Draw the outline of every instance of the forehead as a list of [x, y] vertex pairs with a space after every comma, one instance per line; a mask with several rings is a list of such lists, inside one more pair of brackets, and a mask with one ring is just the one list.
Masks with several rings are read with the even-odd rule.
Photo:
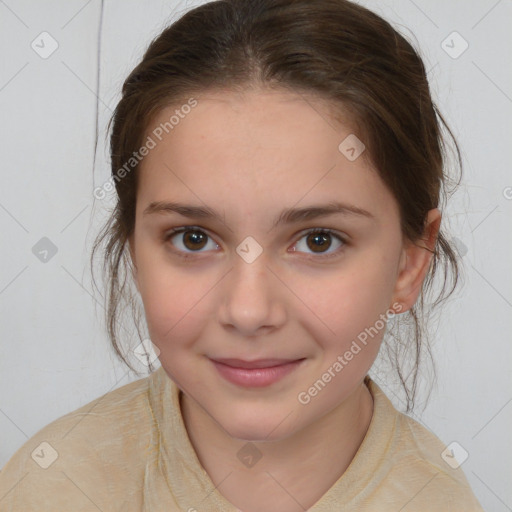
[[[197, 105], [190, 109], [174, 105], [161, 110], [150, 122], [146, 135], [155, 138], [156, 145], [143, 160], [139, 168], [140, 176], [138, 193], [145, 202], [174, 199], [178, 196], [199, 197], [209, 204], [227, 208], [230, 202], [247, 207], [242, 211], [249, 215], [253, 213], [249, 206], [263, 208], [276, 202], [292, 205], [303, 199], [348, 200], [365, 209], [372, 207], [375, 213], [381, 203], [388, 203], [392, 198], [364, 154], [352, 162], [339, 150], [340, 143], [353, 134], [348, 116], [346, 123], [334, 121], [329, 103], [313, 97], [284, 91], [249, 91], [242, 93], [224, 91], [194, 96]], [[154, 135], [160, 126], [160, 140]]]
[[230, 157], [244, 159], [246, 167], [249, 163], [248, 152], [258, 151], [259, 158], [276, 156], [276, 148], [283, 160], [301, 159], [305, 156], [317, 159], [320, 154], [336, 152], [342, 136], [352, 132], [348, 112], [343, 119], [343, 123], [336, 122], [333, 117], [334, 107], [325, 100], [307, 95], [281, 90], [248, 90], [243, 92], [222, 91], [204, 93], [194, 98], [196, 104], [192, 109], [186, 104], [170, 106], [161, 110], [151, 121], [147, 130], [148, 134], [159, 130], [158, 139], [163, 139], [160, 146], [173, 145], [176, 158], [189, 158], [208, 153], [211, 160], [219, 156], [224, 162]]

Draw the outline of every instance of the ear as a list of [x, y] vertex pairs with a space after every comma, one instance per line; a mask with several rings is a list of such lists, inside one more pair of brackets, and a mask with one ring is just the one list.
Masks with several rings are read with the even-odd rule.
[[419, 295], [433, 256], [441, 221], [441, 212], [436, 208], [428, 211], [425, 229], [422, 238], [415, 243], [407, 241], [402, 251], [397, 279], [394, 292], [394, 300], [402, 305], [401, 313], [408, 311], [415, 303]]
[[132, 233], [128, 238], [128, 245], [131, 262], [132, 277], [136, 286], [138, 291], [140, 291], [139, 288], [137, 270], [135, 255], [134, 238], [134, 234], [132, 231]]

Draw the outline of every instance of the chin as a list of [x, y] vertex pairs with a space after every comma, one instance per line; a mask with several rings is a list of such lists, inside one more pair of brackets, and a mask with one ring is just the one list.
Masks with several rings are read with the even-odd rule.
[[[219, 423], [229, 436], [236, 439], [255, 442], [262, 441], [276, 441], [284, 439], [292, 434], [289, 421], [293, 415], [286, 416], [281, 413], [275, 414], [269, 414], [268, 410], [266, 415], [254, 413], [254, 414], [239, 416], [229, 413], [225, 415]], [[229, 417], [229, 422], [223, 420]]]
[[286, 433], [283, 437], [282, 433], [277, 437], [273, 434], [269, 435], [272, 431], [272, 427], [269, 425], [239, 425], [230, 424], [228, 425], [223, 425], [223, 427], [230, 437], [243, 441], [251, 442], [276, 441], [286, 437]]

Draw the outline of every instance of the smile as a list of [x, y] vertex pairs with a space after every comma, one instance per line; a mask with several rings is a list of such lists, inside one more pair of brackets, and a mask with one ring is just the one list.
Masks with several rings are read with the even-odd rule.
[[236, 385], [244, 387], [263, 387], [271, 385], [281, 380], [287, 375], [295, 370], [305, 359], [294, 360], [274, 359], [264, 359], [252, 361], [247, 361], [236, 359], [210, 359], [221, 376], [228, 381]]

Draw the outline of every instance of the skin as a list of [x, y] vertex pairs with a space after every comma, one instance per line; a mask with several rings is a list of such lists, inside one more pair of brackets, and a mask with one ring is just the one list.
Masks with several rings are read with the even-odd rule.
[[[198, 104], [141, 162], [134, 235], [129, 239], [135, 280], [142, 298], [151, 339], [160, 351], [159, 360], [167, 373], [182, 390], [181, 407], [188, 434], [200, 461], [221, 494], [244, 512], [268, 511], [295, 512], [313, 506], [346, 470], [364, 438], [372, 416], [374, 402], [363, 380], [376, 358], [385, 329], [381, 330], [306, 406], [296, 398], [323, 375], [366, 327], [374, 326], [379, 316], [398, 304], [397, 312], [405, 313], [417, 299], [432, 256], [425, 246], [433, 250], [441, 218], [438, 209], [430, 210], [422, 248], [402, 238], [397, 203], [364, 154], [351, 163], [337, 147], [353, 131], [348, 123], [330, 120], [325, 102], [284, 91], [252, 90], [239, 94], [227, 90], [196, 96]], [[242, 388], [223, 379], [211, 361], [212, 356], [251, 360], [265, 358], [306, 359], [297, 369], [278, 382], [263, 388]], [[286, 208], [325, 204], [335, 200], [367, 210], [374, 217], [334, 215], [272, 228], [273, 220]], [[220, 220], [186, 218], [176, 213], [143, 213], [154, 201], [174, 201], [213, 208], [221, 214]], [[263, 456], [254, 467], [244, 467], [236, 454], [250, 440]], [[264, 251], [249, 264], [235, 250], [250, 235]], [[315, 239], [306, 232], [312, 228], [331, 229], [345, 238], [346, 244], [327, 234], [328, 245], [315, 251]], [[186, 226], [201, 230], [203, 237], [196, 246], [181, 233], [164, 240], [170, 229]], [[170, 118], [176, 106], [161, 111], [151, 122], [151, 129]]]

